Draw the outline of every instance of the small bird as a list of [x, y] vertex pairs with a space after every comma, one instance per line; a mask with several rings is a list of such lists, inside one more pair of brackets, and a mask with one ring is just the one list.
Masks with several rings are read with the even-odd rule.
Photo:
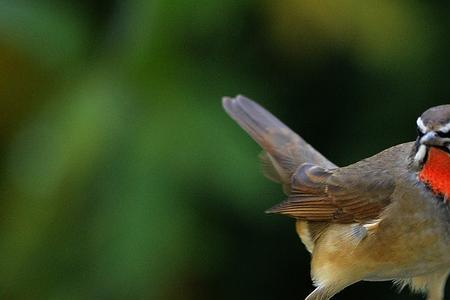
[[282, 184], [287, 200], [271, 208], [266, 212], [286, 215], [296, 219], [296, 230], [306, 248], [311, 254], [311, 275], [315, 288], [305, 300], [320, 300], [329, 299], [348, 286], [359, 281], [393, 281], [401, 288], [409, 286], [412, 291], [426, 293], [428, 300], [443, 300], [445, 285], [450, 269], [450, 214], [449, 210], [450, 176], [450, 105], [435, 106], [425, 111], [417, 120], [417, 140], [391, 147], [373, 156], [344, 167], [339, 167], [330, 161], [265, 109], [246, 97], [240, 95], [233, 98], [223, 97], [224, 110], [264, 149], [260, 157], [265, 175], [270, 179]]

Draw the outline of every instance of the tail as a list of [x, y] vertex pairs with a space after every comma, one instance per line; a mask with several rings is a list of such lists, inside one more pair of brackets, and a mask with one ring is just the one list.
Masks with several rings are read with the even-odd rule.
[[264, 174], [269, 178], [282, 184], [286, 193], [289, 193], [291, 180], [292, 175], [299, 166], [304, 163], [311, 163], [326, 168], [336, 168], [336, 166], [289, 128], [269, 112], [253, 101], [243, 96], [239, 95], [234, 98], [223, 97], [223, 105], [225, 110], [264, 150], [260, 157], [262, 162]]

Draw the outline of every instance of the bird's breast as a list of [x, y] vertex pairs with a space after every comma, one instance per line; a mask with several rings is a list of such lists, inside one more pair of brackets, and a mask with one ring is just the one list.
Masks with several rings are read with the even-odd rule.
[[450, 193], [450, 155], [446, 152], [440, 149], [433, 147], [431, 147], [428, 152], [428, 157], [422, 169], [419, 174], [419, 179], [427, 185], [435, 194], [440, 195], [447, 201], [447, 198]]

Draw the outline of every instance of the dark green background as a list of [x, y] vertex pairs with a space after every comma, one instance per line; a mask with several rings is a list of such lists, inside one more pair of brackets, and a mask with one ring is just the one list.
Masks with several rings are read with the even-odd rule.
[[[278, 186], [259, 175], [256, 144], [222, 111], [220, 97], [242, 93], [260, 102], [338, 165], [348, 164], [415, 137], [415, 119], [427, 107], [450, 101], [450, 72], [449, 5], [447, 1], [271, 0], [75, 1], [2, 1], [0, 1], [0, 298], [11, 299], [302, 299], [312, 290], [309, 274], [309, 256], [296, 235], [292, 219], [265, 215], [264, 210], [285, 198]], [[346, 289], [337, 299], [418, 299], [405, 292], [398, 296], [388, 283], [360, 283]]]

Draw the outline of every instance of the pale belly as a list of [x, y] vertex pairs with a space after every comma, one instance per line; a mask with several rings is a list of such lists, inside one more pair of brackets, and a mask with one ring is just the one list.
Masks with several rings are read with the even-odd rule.
[[415, 277], [431, 273], [444, 268], [450, 269], [450, 245], [447, 239], [443, 237], [435, 220], [419, 218], [413, 217], [392, 221], [388, 220], [380, 222], [379, 226], [373, 232], [369, 232], [361, 238], [354, 235], [356, 224], [349, 225], [339, 224], [334, 224], [330, 226], [317, 243], [313, 254], [312, 271], [322, 277], [332, 273], [338, 273], [342, 270], [346, 270], [356, 274], [363, 280], [378, 281]]

